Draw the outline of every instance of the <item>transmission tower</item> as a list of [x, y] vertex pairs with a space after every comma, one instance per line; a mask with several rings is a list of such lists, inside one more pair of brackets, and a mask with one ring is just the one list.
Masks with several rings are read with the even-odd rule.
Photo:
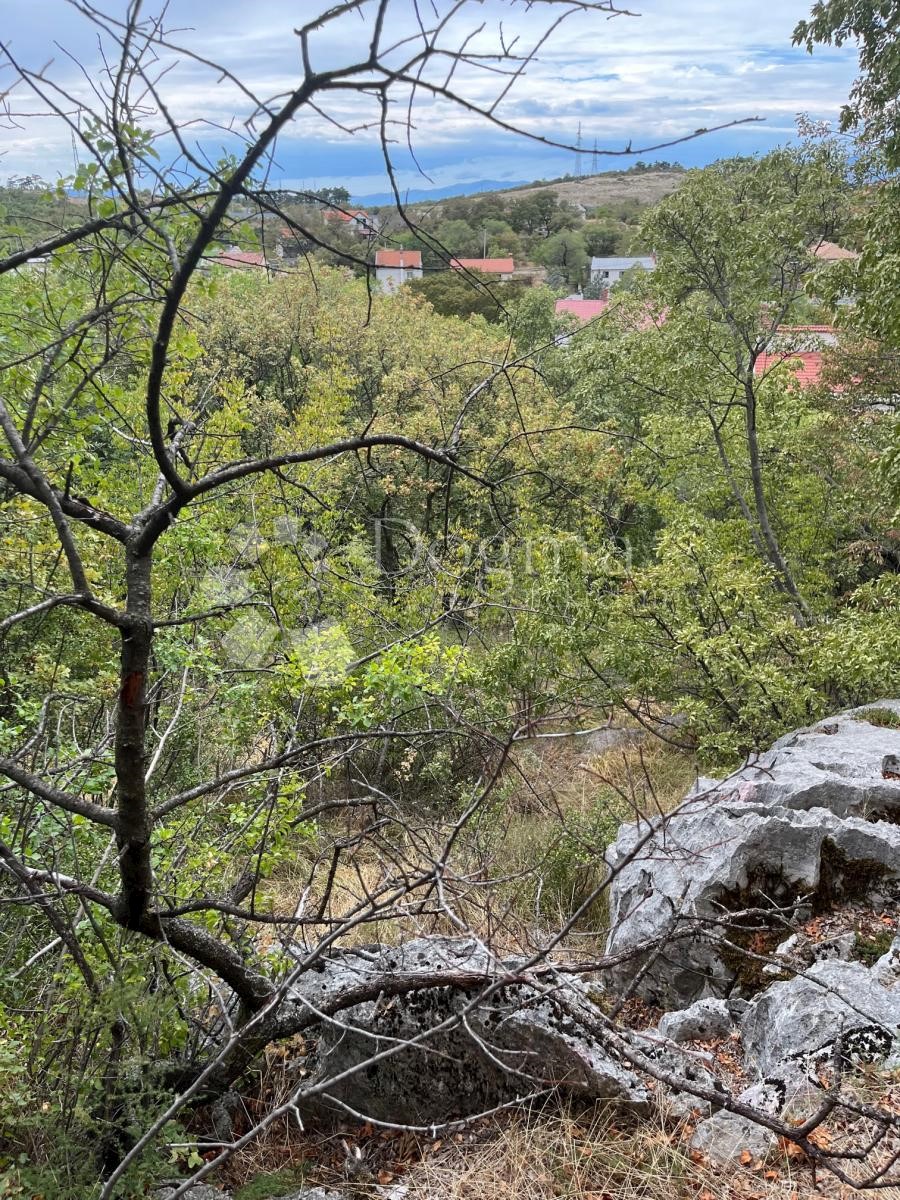
[[576, 173], [579, 177], [582, 172], [582, 125], [579, 120], [577, 134], [575, 159], [576, 161]]
[[595, 137], [593, 145], [593, 149], [591, 163], [591, 174], [598, 174], [598, 155], [597, 140]]

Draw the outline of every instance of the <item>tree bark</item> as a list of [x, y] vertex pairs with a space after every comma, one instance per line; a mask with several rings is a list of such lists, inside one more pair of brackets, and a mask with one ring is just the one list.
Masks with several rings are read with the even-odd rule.
[[151, 554], [138, 552], [130, 544], [126, 549], [126, 614], [121, 629], [120, 681], [115, 742], [115, 765], [117, 784], [117, 814], [116, 831], [121, 888], [118, 919], [126, 928], [145, 931], [152, 901], [153, 883], [150, 849], [151, 824], [148, 812], [145, 779], [145, 743], [147, 682], [153, 633], [152, 624]]
[[801, 594], [791, 571], [783, 555], [778, 538], [771, 524], [765, 493], [756, 419], [756, 396], [753, 380], [753, 363], [752, 359], [744, 381], [745, 401], [745, 428], [755, 509], [759, 529], [765, 544], [768, 558], [771, 564], [779, 574], [787, 591], [797, 606], [800, 623], [805, 626], [813, 621], [813, 614]]

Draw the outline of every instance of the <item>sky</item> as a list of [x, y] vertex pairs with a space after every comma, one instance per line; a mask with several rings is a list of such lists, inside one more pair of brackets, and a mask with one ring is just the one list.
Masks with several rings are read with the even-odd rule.
[[[790, 43], [795, 22], [807, 15], [810, 0], [635, 0], [631, 16], [575, 11], [555, 29], [493, 112], [507, 125], [572, 147], [581, 137], [581, 171], [618, 169], [639, 159], [671, 159], [693, 167], [730, 154], [762, 152], [796, 138], [796, 114], [834, 121], [856, 71], [856, 50], [820, 48], [813, 57]], [[286, 94], [299, 83], [301, 60], [296, 27], [332, 7], [335, 0], [170, 0], [164, 21], [170, 46], [156, 48], [148, 73], [191, 150], [214, 160], [234, 150], [254, 105], [233, 81], [191, 58], [191, 53], [229, 70], [261, 99]], [[79, 9], [87, 2], [97, 3], [111, 32], [126, 12], [126, 0], [0, 0], [0, 95], [7, 92], [8, 115], [0, 121], [0, 178], [35, 172], [48, 179], [71, 175], [78, 150], [79, 106], [100, 104], [117, 61], [115, 40]], [[401, 190], [493, 181], [522, 181], [578, 172], [576, 155], [503, 130], [469, 110], [420, 95], [414, 108], [413, 159], [405, 145], [406, 91], [397, 90], [389, 112], [390, 151]], [[513, 53], [532, 49], [566, 8], [566, 0], [389, 0], [384, 44], [408, 40], [387, 57], [394, 66], [415, 42], [417, 8], [427, 24], [455, 9], [441, 40], [447, 50], [466, 41], [474, 59], [457, 69], [451, 85], [471, 105], [488, 108], [510, 81], [491, 56], [512, 43]], [[330, 96], [323, 113], [305, 110], [281, 134], [269, 170], [270, 183], [303, 189], [341, 183], [356, 197], [385, 190], [387, 179], [376, 127], [380, 112], [374, 98], [346, 92]], [[347, 14], [310, 37], [313, 70], [333, 69], [357, 61], [372, 35], [377, 0], [366, 0], [359, 13]], [[649, 147], [746, 117], [759, 119], [654, 152]], [[16, 79], [15, 65], [41, 73], [41, 98]], [[141, 123], [160, 131], [159, 107], [144, 96]], [[161, 136], [157, 148], [164, 162], [177, 157], [174, 138]], [[68, 114], [66, 121], [46, 115], [48, 97]], [[143, 16], [157, 16], [162, 1], [143, 0]], [[630, 158], [603, 154], [630, 146], [642, 152]], [[426, 78], [437, 83], [439, 70], [432, 64]]]

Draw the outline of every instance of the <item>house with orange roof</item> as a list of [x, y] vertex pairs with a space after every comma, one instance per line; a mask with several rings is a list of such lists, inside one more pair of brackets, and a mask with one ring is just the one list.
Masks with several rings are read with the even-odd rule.
[[450, 268], [459, 271], [477, 271], [484, 274], [498, 277], [502, 281], [507, 281], [511, 279], [515, 269], [513, 257], [496, 257], [494, 258], [450, 258]]
[[757, 376], [764, 377], [774, 370], [784, 369], [792, 372], [802, 387], [816, 386], [821, 380], [824, 366], [824, 350], [838, 345], [838, 332], [833, 326], [825, 324], [809, 324], [795, 326], [779, 325], [765, 352], [758, 357], [754, 365], [754, 372]]
[[822, 261], [827, 262], [854, 260], [860, 256], [857, 252], [847, 249], [831, 241], [822, 241], [813, 250], [814, 255]]
[[235, 245], [209, 259], [212, 265], [241, 270], [264, 269], [268, 266], [263, 252], [241, 251]]
[[422, 277], [423, 272], [421, 251], [402, 249], [398, 250], [382, 248], [376, 251], [375, 260], [375, 270], [376, 282], [381, 289], [388, 292], [394, 291], [400, 286], [411, 279]]
[[330, 207], [324, 210], [324, 221], [336, 227], [342, 227], [359, 236], [374, 236], [377, 231], [375, 220], [364, 209], [345, 209]]
[[557, 316], [570, 315], [577, 317], [580, 321], [585, 322], [592, 320], [600, 316], [609, 306], [608, 296], [600, 299], [586, 299], [577, 295], [559, 299], [555, 303], [555, 312]]

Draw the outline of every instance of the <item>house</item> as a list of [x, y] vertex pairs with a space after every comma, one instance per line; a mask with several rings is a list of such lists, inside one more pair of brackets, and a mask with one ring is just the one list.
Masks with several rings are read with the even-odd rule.
[[819, 259], [825, 262], [830, 262], [850, 260], [854, 260], [859, 257], [858, 253], [847, 249], [835, 243], [828, 241], [823, 241], [814, 248], [813, 253]]
[[816, 386], [820, 381], [823, 373], [824, 357], [821, 351], [769, 351], [760, 355], [754, 365], [754, 374], [763, 378], [775, 370], [786, 370], [792, 372], [802, 387]]
[[374, 236], [377, 231], [375, 219], [364, 210], [354, 209], [327, 208], [324, 213], [324, 221], [337, 227], [343, 227], [358, 236]]
[[633, 257], [615, 256], [613, 257], [592, 257], [591, 262], [590, 275], [592, 284], [609, 287], [619, 282], [626, 272], [637, 267], [651, 272], [655, 267], [655, 258], [651, 256], [637, 256]]
[[589, 300], [576, 295], [557, 300], [555, 304], [555, 312], [557, 316], [569, 314], [577, 317], [580, 321], [585, 322], [592, 320], [600, 316], [609, 306], [608, 298]]
[[421, 278], [423, 273], [421, 252], [417, 250], [378, 249], [375, 256], [375, 272], [377, 284], [384, 290], [391, 292], [410, 279]]
[[815, 386], [821, 381], [824, 365], [824, 348], [838, 345], [838, 331], [831, 325], [814, 325], [778, 326], [766, 350], [755, 362], [754, 373], [759, 376], [766, 376], [770, 371], [783, 368], [792, 372], [803, 387]]
[[515, 269], [513, 257], [501, 257], [499, 258], [451, 258], [449, 266], [454, 270], [477, 271], [487, 275], [496, 276], [502, 281], [507, 281], [511, 279]]
[[[601, 299], [584, 299], [581, 295], [575, 294], [565, 298], [559, 299], [555, 302], [555, 313], [556, 317], [572, 316], [576, 317], [580, 323], [584, 324], [598, 318], [609, 306], [609, 300], [606, 295]], [[557, 346], [562, 347], [568, 344], [574, 336], [574, 331], [560, 333], [555, 337], [554, 341]]]
[[257, 268], [266, 269], [267, 265], [264, 254], [260, 252], [240, 251], [237, 247], [233, 246], [208, 260], [212, 265], [245, 270]]

